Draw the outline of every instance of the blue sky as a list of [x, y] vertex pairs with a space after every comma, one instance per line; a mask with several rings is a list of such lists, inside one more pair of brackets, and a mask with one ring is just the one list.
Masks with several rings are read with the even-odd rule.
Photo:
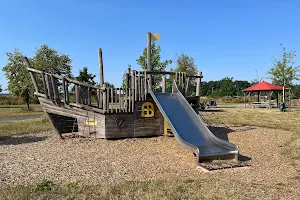
[[[300, 50], [300, 16], [299, 12], [300, 1], [296, 0], [209, 0], [165, 1], [153, 0], [149, 1], [133, 0], [75, 0], [71, 1], [63, 0], [42, 1], [32, 0], [0, 0], [0, 69], [7, 64], [7, 58], [5, 52], [12, 52], [16, 47], [27, 56], [32, 56], [35, 50], [43, 44], [47, 44], [61, 53], [69, 55], [72, 61], [74, 75], [78, 74], [79, 67], [87, 66], [91, 72], [97, 74], [96, 80], [99, 81], [97, 49], [103, 48], [105, 81], [111, 82], [117, 86], [121, 83], [122, 75], [130, 63], [134, 69], [140, 69], [135, 60], [141, 55], [143, 49], [146, 45], [146, 35], [148, 31], [161, 34], [160, 44], [162, 49], [162, 59], [173, 59], [177, 53], [184, 53], [193, 57], [199, 71], [203, 71], [204, 81], [217, 80], [227, 76], [240, 80], [252, 80], [257, 77], [254, 69], [257, 69], [260, 77], [266, 77], [266, 73], [271, 65], [273, 56], [279, 57], [281, 53], [280, 43], [283, 43], [287, 50]], [[7, 82], [1, 69], [0, 74], [0, 83], [5, 89]], [[300, 63], [296, 59], [296, 64]]]

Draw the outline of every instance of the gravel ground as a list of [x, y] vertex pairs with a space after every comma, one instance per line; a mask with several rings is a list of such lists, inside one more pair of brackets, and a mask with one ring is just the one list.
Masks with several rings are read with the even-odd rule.
[[250, 162], [251, 166], [242, 168], [221, 170], [210, 172], [206, 172], [196, 167], [193, 154], [181, 147], [173, 137], [160, 137], [118, 140], [111, 140], [76, 138], [61, 140], [55, 137], [55, 134], [51, 132], [41, 134], [29, 135], [17, 137], [0, 137], [0, 187], [10, 186], [14, 185], [35, 183], [43, 179], [52, 180], [58, 182], [67, 183], [73, 181], [81, 181], [88, 184], [109, 183], [115, 183], [126, 180], [135, 180], [160, 179], [181, 177], [188, 178], [217, 177], [230, 183], [233, 179], [245, 183], [253, 183], [269, 185], [290, 183], [293, 179], [297, 185], [296, 177], [297, 173], [289, 161], [282, 153], [284, 143], [293, 137], [291, 133], [285, 131], [260, 128], [247, 129], [243, 128], [237, 129], [233, 132], [219, 131], [213, 130], [217, 135], [223, 138], [228, 138], [232, 142], [238, 145], [242, 155], [251, 158]]

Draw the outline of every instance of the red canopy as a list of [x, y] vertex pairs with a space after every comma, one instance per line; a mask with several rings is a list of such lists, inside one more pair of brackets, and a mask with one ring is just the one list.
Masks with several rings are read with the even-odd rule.
[[[243, 92], [258, 91], [281, 91], [283, 90], [282, 86], [278, 86], [264, 81], [261, 82], [256, 84], [250, 87], [243, 90]], [[285, 88], [286, 90], [288, 89], [286, 88]]]

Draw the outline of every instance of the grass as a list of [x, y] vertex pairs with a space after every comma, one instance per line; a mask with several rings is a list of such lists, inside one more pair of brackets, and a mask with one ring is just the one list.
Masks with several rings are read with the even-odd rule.
[[28, 111], [26, 106], [24, 105], [4, 105], [6, 106], [2, 105], [0, 107], [0, 118], [3, 117], [19, 116], [23, 116], [34, 115], [43, 114], [43, 111], [40, 105], [37, 105], [31, 106], [30, 110]]
[[[285, 154], [290, 157], [294, 165], [299, 172], [300, 170], [300, 123], [300, 109], [291, 108], [286, 112], [280, 112], [279, 109], [265, 109], [237, 108], [232, 109], [220, 109], [221, 112], [215, 112], [215, 115], [207, 111], [204, 116], [208, 121], [215, 123], [220, 123], [220, 120], [228, 125], [249, 126], [263, 127], [275, 129], [279, 129], [289, 131], [294, 133], [294, 138], [285, 145]], [[219, 120], [215, 117], [218, 116]]]
[[126, 181], [119, 184], [111, 185], [85, 185], [78, 182], [72, 182], [68, 184], [56, 184], [48, 179], [34, 185], [12, 187], [0, 189], [0, 199], [53, 199], [144, 199], [171, 199], [175, 200], [188, 199], [260, 199], [264, 198], [273, 199], [277, 197], [274, 191], [281, 192], [283, 195], [293, 191], [284, 185], [277, 185], [271, 186], [263, 185], [259, 185], [251, 183], [247, 184], [239, 182], [234, 182], [229, 188], [227, 182], [217, 178], [214, 177], [210, 178], [204, 178], [200, 180], [186, 179], [139, 181]]
[[4, 136], [21, 135], [34, 133], [38, 133], [52, 130], [51, 124], [45, 116], [42, 117], [37, 119], [20, 120], [4, 121], [0, 123], [0, 136]]

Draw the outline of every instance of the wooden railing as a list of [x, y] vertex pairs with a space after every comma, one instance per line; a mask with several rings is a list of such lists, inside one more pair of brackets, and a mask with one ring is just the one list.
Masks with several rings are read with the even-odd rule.
[[[32, 78], [35, 90], [34, 94], [40, 97], [48, 99], [59, 106], [71, 106], [91, 110], [102, 113], [134, 112], [135, 108], [135, 102], [141, 101], [145, 101], [147, 98], [148, 91], [150, 87], [147, 76], [148, 74], [169, 74], [174, 75], [179, 88], [182, 88], [183, 95], [189, 86], [189, 78], [197, 78], [197, 90], [199, 90], [198, 85], [198, 81], [200, 86], [201, 73], [197, 76], [187, 76], [186, 73], [178, 72], [148, 72], [146, 71], [142, 72], [133, 70], [129, 76], [128, 74], [125, 86], [120, 88], [106, 87], [105, 83], [102, 88], [93, 85], [87, 84], [65, 77], [54, 74], [48, 73], [31, 68], [29, 64], [28, 70]], [[163, 75], [162, 82], [162, 92], [166, 92], [166, 77]]]

